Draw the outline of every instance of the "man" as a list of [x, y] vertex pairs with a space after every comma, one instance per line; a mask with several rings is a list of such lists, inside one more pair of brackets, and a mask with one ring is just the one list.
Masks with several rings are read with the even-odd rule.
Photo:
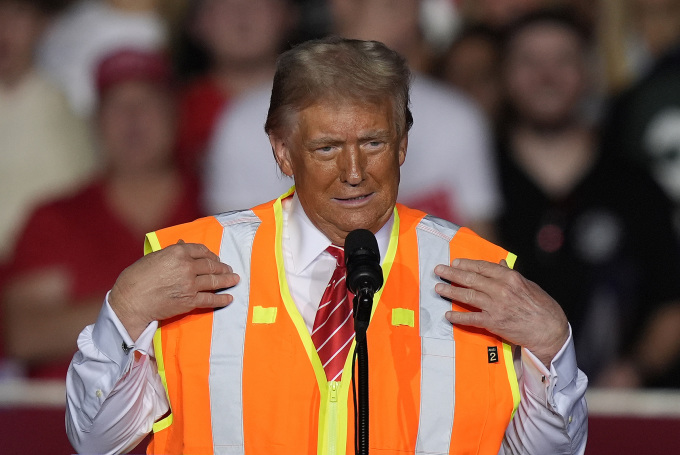
[[[371, 448], [388, 453], [583, 453], [586, 437], [585, 376], [577, 370], [567, 322], [557, 302], [505, 265], [513, 256], [467, 230], [396, 204], [400, 167], [406, 156], [411, 115], [408, 106], [409, 71], [403, 59], [380, 43], [333, 38], [305, 43], [279, 57], [266, 127], [280, 171], [296, 180], [296, 192], [246, 211], [231, 212], [147, 235], [147, 250], [156, 250], [121, 273], [96, 324], [83, 331], [68, 379], [67, 432], [76, 449], [91, 452], [117, 452], [133, 446], [153, 428], [150, 453], [347, 453], [353, 439], [350, 390], [353, 343], [351, 335], [331, 356], [323, 352], [325, 343], [347, 327], [342, 323], [322, 344], [314, 339], [323, 326], [317, 318], [329, 302], [319, 303], [338, 260], [334, 256], [350, 231], [362, 227], [376, 234], [385, 278], [367, 334], [371, 363]], [[342, 360], [338, 371], [330, 372], [337, 356]], [[334, 309], [347, 311], [341, 299]]]
[[589, 88], [587, 75], [588, 37], [574, 17], [564, 12], [541, 11], [525, 17], [511, 27], [505, 41], [504, 82], [512, 112], [505, 127], [506, 137], [499, 138], [501, 179], [506, 201], [506, 211], [500, 221], [502, 239], [521, 259], [517, 264], [528, 278], [540, 283], [562, 306], [571, 322], [580, 366], [593, 382], [601, 386], [678, 386], [680, 361], [680, 341], [676, 335], [680, 330], [680, 285], [676, 278], [680, 272], [680, 257], [672, 220], [672, 204], [652, 178], [641, 168], [632, 166], [613, 149], [600, 151], [594, 130], [582, 109]]

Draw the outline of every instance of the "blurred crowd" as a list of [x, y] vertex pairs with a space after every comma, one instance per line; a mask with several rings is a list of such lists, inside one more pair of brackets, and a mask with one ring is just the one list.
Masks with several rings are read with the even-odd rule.
[[592, 385], [602, 387], [680, 387], [680, 0], [0, 0], [0, 359], [0, 377], [64, 378], [81, 329], [95, 320], [102, 302], [120, 272], [141, 255], [144, 233], [209, 214], [248, 207], [277, 197], [293, 183], [278, 170], [263, 128], [277, 54], [299, 42], [328, 34], [381, 41], [404, 55], [413, 71], [411, 106], [414, 118], [398, 201], [469, 227], [518, 255], [517, 268], [530, 279], [539, 283], [561, 304], [570, 320], [580, 366], [589, 376]]

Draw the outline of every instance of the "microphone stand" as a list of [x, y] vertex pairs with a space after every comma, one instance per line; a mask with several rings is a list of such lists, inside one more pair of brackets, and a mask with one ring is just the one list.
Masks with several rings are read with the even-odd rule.
[[361, 455], [368, 455], [369, 441], [369, 395], [368, 352], [366, 338], [366, 333], [370, 320], [373, 303], [373, 293], [369, 288], [364, 286], [360, 289], [358, 294], [354, 296], [353, 304], [354, 306], [354, 320], [356, 345], [355, 349], [358, 361], [358, 410], [355, 425], [356, 438], [357, 444], [355, 448], [356, 454]]

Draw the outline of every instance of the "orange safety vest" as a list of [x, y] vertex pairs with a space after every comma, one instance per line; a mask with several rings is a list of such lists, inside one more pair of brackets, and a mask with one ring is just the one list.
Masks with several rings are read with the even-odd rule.
[[[248, 210], [204, 218], [147, 235], [145, 251], [154, 251], [181, 240], [205, 244], [242, 277], [238, 285], [226, 291], [234, 295], [234, 303], [222, 309], [196, 311], [161, 323], [154, 340], [158, 370], [167, 391], [171, 412], [155, 424], [148, 453], [171, 454], [353, 454], [354, 420], [351, 387], [353, 344], [340, 382], [328, 382], [309, 333], [289, 293], [284, 271], [281, 246], [282, 198]], [[434, 266], [461, 257], [514, 263], [514, 256], [463, 228], [397, 204], [389, 247], [382, 265], [386, 285], [377, 293], [368, 332], [370, 408], [370, 451], [385, 454], [497, 454], [506, 429], [520, 401], [510, 346], [486, 331], [452, 326], [443, 316], [448, 309], [467, 311], [458, 304], [445, 301], [434, 292]]]

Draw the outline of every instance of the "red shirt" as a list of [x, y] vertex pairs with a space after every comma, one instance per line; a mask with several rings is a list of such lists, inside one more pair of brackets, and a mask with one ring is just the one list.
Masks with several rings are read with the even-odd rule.
[[197, 170], [203, 158], [213, 131], [214, 126], [229, 98], [227, 94], [217, 85], [212, 77], [206, 76], [194, 81], [187, 86], [179, 101], [179, 120], [177, 144], [178, 152], [178, 161], [183, 168], [193, 172]]
[[[45, 268], [59, 267], [69, 275], [68, 297], [71, 302], [89, 298], [104, 298], [122, 270], [143, 256], [143, 239], [120, 219], [109, 206], [104, 193], [104, 184], [102, 180], [96, 180], [75, 194], [40, 206], [34, 211], [19, 238], [9, 265], [8, 279]], [[191, 179], [185, 178], [181, 197], [168, 217], [157, 228], [187, 222], [202, 216], [199, 209], [198, 184]], [[65, 377], [71, 356], [34, 367], [28, 374], [32, 377]]]

